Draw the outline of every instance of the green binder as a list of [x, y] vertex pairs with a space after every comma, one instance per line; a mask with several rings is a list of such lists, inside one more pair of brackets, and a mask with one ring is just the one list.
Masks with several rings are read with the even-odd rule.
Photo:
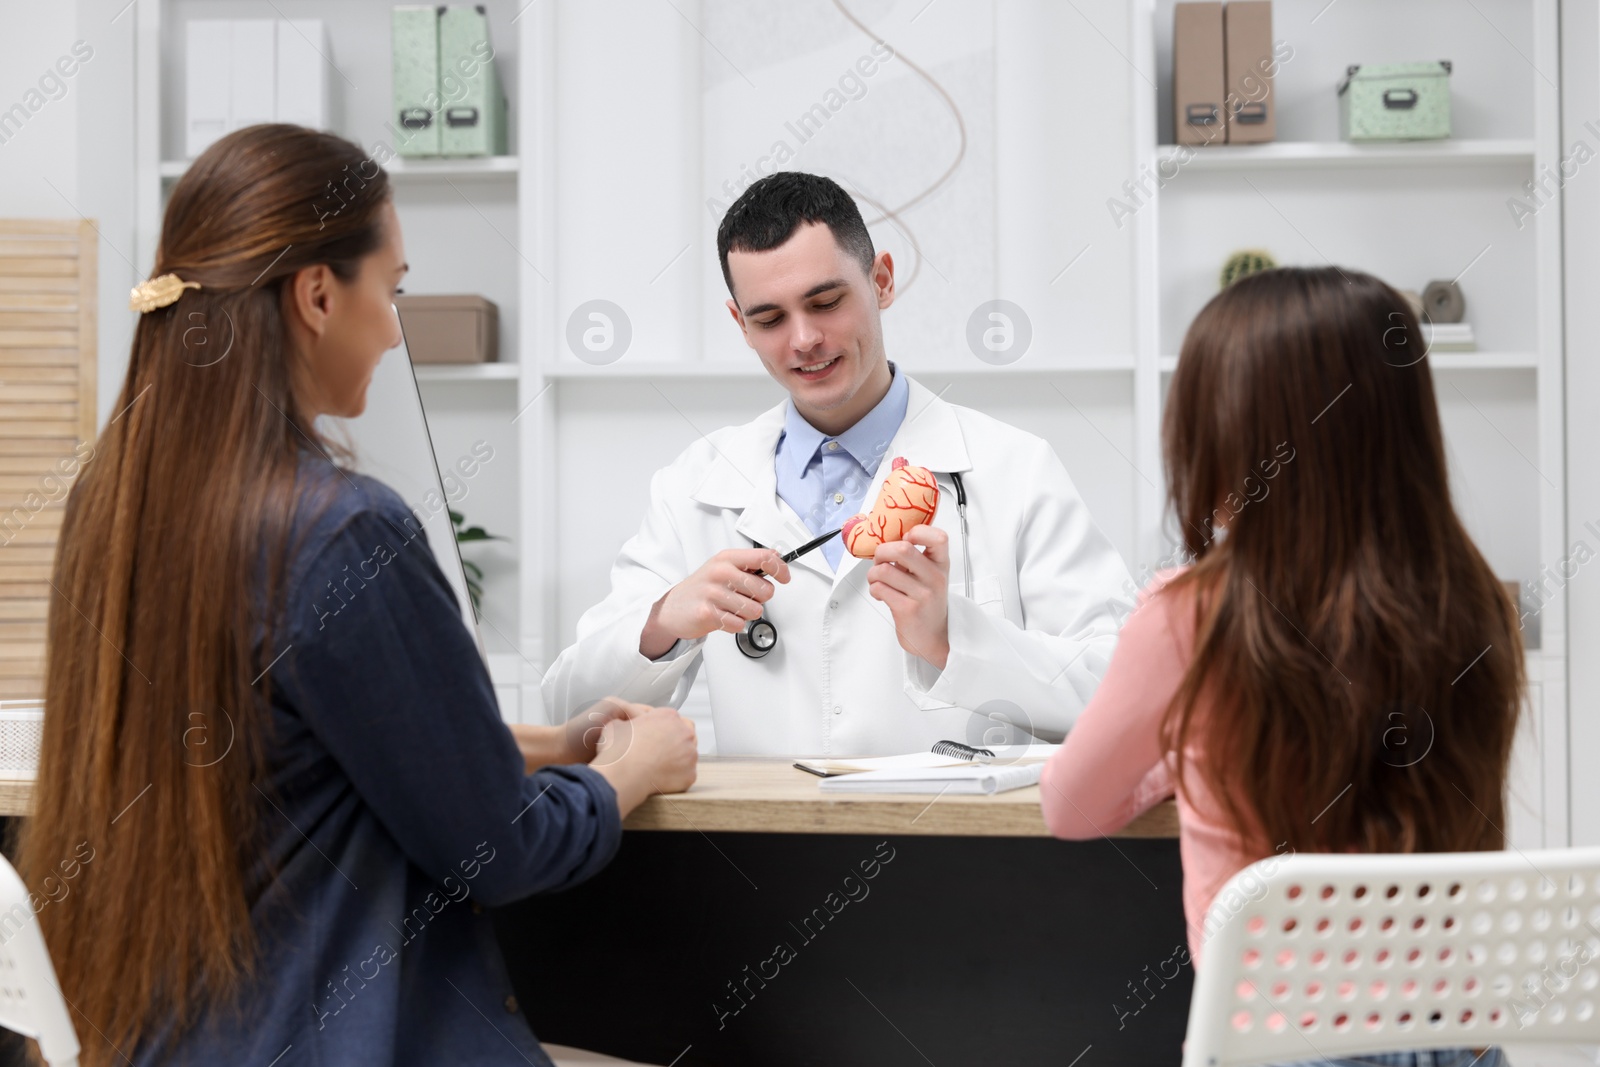
[[447, 156], [487, 156], [507, 154], [507, 107], [490, 43], [488, 20], [483, 7], [452, 6], [439, 9], [438, 23], [440, 111], [439, 152]]
[[439, 87], [440, 21], [437, 7], [430, 5], [402, 5], [392, 10], [392, 107], [390, 127], [396, 141], [395, 149], [401, 157], [440, 155]]

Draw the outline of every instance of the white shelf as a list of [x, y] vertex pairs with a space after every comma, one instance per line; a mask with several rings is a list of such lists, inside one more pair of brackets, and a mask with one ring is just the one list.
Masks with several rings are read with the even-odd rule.
[[[468, 180], [499, 179], [514, 180], [520, 168], [520, 158], [515, 156], [495, 156], [491, 157], [390, 158], [383, 166], [393, 180], [441, 180], [453, 179]], [[160, 163], [159, 172], [162, 180], [175, 180], [185, 173], [192, 160], [165, 160]]]
[[491, 156], [493, 157], [423, 158], [393, 157], [382, 166], [394, 179], [475, 179], [498, 178], [514, 179], [520, 168], [520, 159], [516, 156]]
[[[638, 380], [683, 378], [737, 380], [750, 379], [771, 380], [764, 367], [755, 361], [735, 363], [709, 362], [682, 363], [659, 361], [623, 361], [608, 365], [560, 364], [544, 369], [544, 378], [562, 380]], [[1073, 362], [1023, 360], [1011, 365], [988, 365], [975, 360], [962, 363], [905, 366], [906, 371], [914, 376], [994, 377], [1088, 373], [1124, 373], [1133, 371], [1134, 361], [1132, 354], [1095, 357]]]
[[769, 379], [763, 366], [753, 360], [748, 363], [697, 362], [691, 363], [633, 360], [624, 359], [612, 364], [594, 365], [578, 363], [560, 363], [545, 367], [542, 372], [545, 379], [566, 380], [595, 380], [618, 379], [640, 380], [670, 378], [729, 379]]
[[[1519, 163], [1533, 166], [1534, 142], [1530, 140], [1445, 140], [1439, 141], [1362, 143], [1338, 142], [1275, 142], [1253, 145], [1157, 146], [1157, 165], [1172, 164], [1183, 170], [1229, 171], [1290, 170], [1295, 169], [1318, 170], [1334, 167], [1397, 167]], [[1193, 147], [1193, 157], [1179, 164], [1178, 151]], [[1163, 177], [1170, 187], [1174, 178], [1162, 170]]]
[[[1426, 358], [1434, 370], [1536, 370], [1538, 366], [1538, 354], [1534, 352], [1503, 352], [1483, 351], [1479, 352], [1436, 352]], [[1170, 373], [1175, 371], [1178, 356], [1163, 356], [1158, 359], [1161, 373]]]
[[1434, 352], [1427, 358], [1436, 370], [1537, 370], [1539, 359], [1537, 352], [1446, 352]]
[[1136, 363], [1132, 353], [1124, 355], [1111, 354], [1071, 360], [1031, 360], [1026, 357], [1017, 363], [1008, 365], [990, 365], [974, 360], [952, 365], [909, 366], [911, 373], [934, 376], [1002, 376], [1132, 372]]
[[472, 382], [498, 380], [516, 380], [520, 375], [519, 364], [511, 362], [494, 362], [490, 363], [450, 364], [414, 364], [415, 376], [419, 382]]

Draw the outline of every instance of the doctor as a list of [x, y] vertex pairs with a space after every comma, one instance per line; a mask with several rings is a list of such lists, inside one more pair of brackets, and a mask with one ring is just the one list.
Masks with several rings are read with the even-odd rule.
[[[1034, 436], [939, 398], [886, 359], [880, 316], [895, 298], [892, 257], [874, 249], [854, 200], [834, 181], [805, 173], [781, 172], [756, 181], [733, 203], [719, 226], [718, 247], [733, 319], [789, 399], [748, 423], [713, 432], [654, 475], [642, 529], [620, 549], [608, 597], [581, 616], [575, 640], [544, 678], [543, 696], [556, 722], [611, 694], [639, 703], [681, 705], [702, 664], [707, 674], [717, 748], [721, 755], [869, 755], [921, 750], [944, 738], [976, 744], [1062, 738], [1094, 691], [1112, 656], [1129, 572], [1093, 520], [1052, 448]], [[941, 492], [934, 521], [863, 561], [845, 553], [839, 536], [788, 565], [778, 557], [871, 507], [893, 457], [935, 471]], [[777, 627], [778, 644], [760, 659], [743, 653], [734, 635], [760, 616]], [[953, 476], [960, 476], [968, 502], [964, 534]]]

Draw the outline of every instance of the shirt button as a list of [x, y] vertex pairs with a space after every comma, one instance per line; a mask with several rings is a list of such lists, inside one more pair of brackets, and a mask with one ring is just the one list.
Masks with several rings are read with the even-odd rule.
[[836, 492], [834, 495], [833, 499], [835, 503], [842, 503], [845, 499], [843, 494]]
[[837, 451], [840, 447], [838, 441], [829, 441], [826, 448], [830, 451]]
[[509, 1013], [514, 1014], [519, 1010], [519, 1005], [515, 995], [508, 995], [503, 1002], [505, 1010]]
[[833, 708], [833, 713], [836, 715], [840, 715], [842, 711], [842, 707], [836, 704]]
[[837, 609], [839, 606], [839, 600], [834, 600], [830, 602], [829, 608], [833, 609]]

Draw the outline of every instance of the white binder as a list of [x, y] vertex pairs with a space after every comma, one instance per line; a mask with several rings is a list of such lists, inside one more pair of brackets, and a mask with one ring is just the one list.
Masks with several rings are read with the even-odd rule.
[[232, 20], [231, 29], [229, 131], [274, 120], [276, 104], [276, 54], [277, 32], [275, 21], [270, 19]]
[[329, 64], [332, 58], [324, 23], [321, 19], [297, 19], [277, 21], [275, 121], [296, 124], [319, 130], [329, 129]]
[[232, 24], [227, 20], [190, 20], [186, 26], [186, 86], [185, 153], [188, 158], [195, 158], [228, 130], [231, 74], [230, 67]]

